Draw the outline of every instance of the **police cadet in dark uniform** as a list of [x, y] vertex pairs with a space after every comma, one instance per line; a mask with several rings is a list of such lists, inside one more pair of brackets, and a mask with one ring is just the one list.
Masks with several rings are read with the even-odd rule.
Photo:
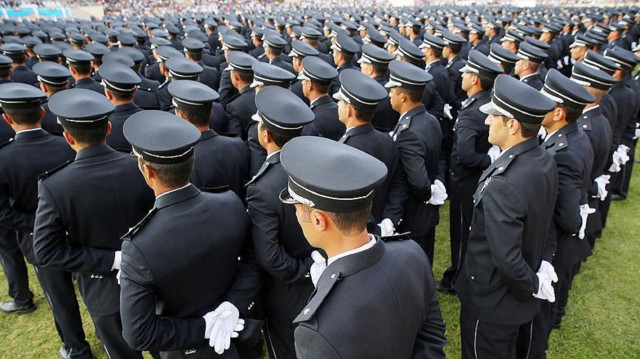
[[17, 82], [35, 86], [38, 80], [36, 74], [26, 67], [27, 56], [26, 55], [26, 48], [23, 44], [15, 43], [6, 43], [0, 46], [0, 51], [2, 51], [3, 55], [8, 56], [12, 61], [11, 68], [12, 66], [12, 72], [11, 79], [13, 82]]
[[543, 86], [543, 81], [540, 79], [538, 71], [542, 63], [547, 58], [547, 54], [542, 50], [526, 42], [522, 42], [516, 55], [521, 59], [516, 62], [514, 70], [514, 74], [518, 76], [520, 80], [537, 90], [541, 90]]
[[159, 37], [152, 37], [150, 40], [150, 47], [151, 51], [155, 58], [156, 62], [152, 64], [147, 64], [147, 67], [143, 71], [144, 76], [152, 80], [157, 81], [161, 84], [165, 82], [166, 78], [162, 74], [160, 70], [160, 61], [161, 57], [158, 51], [159, 48], [165, 46], [171, 46], [171, 42], [169, 40]]
[[345, 126], [338, 120], [338, 106], [329, 95], [330, 85], [337, 81], [338, 71], [317, 56], [309, 56], [302, 59], [303, 69], [298, 78], [302, 83], [302, 88], [304, 95], [310, 102], [310, 106], [316, 118], [303, 129], [303, 135], [309, 135], [325, 137], [333, 140], [337, 140], [344, 134]]
[[481, 25], [473, 23], [469, 29], [469, 36], [470, 50], [476, 50], [487, 56], [489, 55], [490, 49], [488, 45], [483, 40], [485, 32]]
[[257, 261], [265, 272], [264, 286], [260, 295], [261, 310], [265, 320], [265, 335], [270, 358], [296, 358], [294, 346], [294, 320], [298, 313], [302, 310], [313, 290], [313, 286], [308, 274], [313, 261], [310, 253], [314, 250], [305, 239], [295, 217], [295, 209], [280, 202], [277, 196], [287, 182], [287, 177], [280, 165], [280, 148], [291, 139], [300, 135], [303, 126], [313, 120], [314, 114], [302, 101], [289, 91], [276, 86], [269, 86], [259, 91], [256, 95], [257, 114], [253, 117], [257, 124], [259, 142], [267, 151], [267, 158], [258, 172], [247, 185], [247, 195], [248, 211], [252, 224], [252, 235]]
[[227, 55], [229, 66], [224, 70], [230, 73], [232, 85], [238, 90], [238, 94], [231, 97], [227, 103], [226, 110], [229, 126], [229, 133], [240, 137], [246, 141], [249, 126], [251, 122], [251, 116], [256, 113], [255, 100], [255, 90], [250, 86], [253, 81], [253, 75], [252, 66], [257, 60], [250, 55], [243, 52], [233, 51]]
[[49, 101], [50, 110], [57, 116], [65, 131], [64, 137], [77, 154], [74, 161], [42, 175], [38, 184], [38, 208], [36, 212], [34, 236], [34, 251], [37, 261], [41, 266], [72, 271], [78, 282], [78, 286], [96, 329], [96, 333], [110, 357], [125, 358], [142, 358], [141, 353], [131, 349], [123, 339], [119, 301], [120, 290], [116, 278], [120, 263], [121, 236], [144, 216], [151, 206], [153, 197], [140, 176], [135, 162], [126, 154], [117, 152], [105, 144], [110, 127], [108, 116], [115, 108], [104, 96], [87, 89], [70, 89], [55, 94]]
[[[387, 235], [392, 233], [382, 233], [381, 228], [392, 224], [392, 220], [383, 218], [383, 213], [388, 197], [404, 197], [405, 190], [402, 172], [399, 168], [398, 151], [393, 141], [389, 135], [375, 130], [371, 122], [377, 107], [382, 100], [389, 98], [387, 91], [379, 82], [353, 70], [340, 73], [341, 89], [333, 96], [338, 102], [339, 112], [339, 119], [347, 129], [339, 141], [364, 152], [383, 162], [387, 168], [389, 174], [383, 183], [377, 187], [374, 196], [370, 219], [368, 225], [368, 231], [380, 233]], [[380, 224], [381, 229], [375, 226], [384, 221], [389, 223]], [[401, 213], [402, 209], [396, 209], [396, 213]]]
[[287, 42], [279, 35], [275, 33], [270, 32], [266, 32], [263, 37], [264, 43], [265, 52], [265, 56], [268, 60], [269, 64], [271, 64], [285, 70], [295, 74], [295, 72], [291, 64], [285, 61], [281, 58], [285, 46], [287, 46]]
[[503, 69], [503, 73], [508, 75], [512, 75], [515, 64], [520, 58], [516, 55], [505, 49], [498, 44], [492, 44], [490, 47], [490, 52], [488, 56], [491, 60], [499, 64]]
[[242, 329], [239, 310], [244, 310], [252, 299], [246, 296], [253, 291], [251, 286], [259, 286], [254, 277], [244, 276], [244, 265], [238, 260], [247, 237], [248, 223], [242, 202], [233, 192], [205, 193], [188, 182], [194, 162], [194, 146], [202, 137], [197, 128], [169, 113], [151, 110], [137, 113], [125, 123], [124, 134], [133, 147], [132, 154], [138, 158], [138, 167], [148, 185], [153, 189], [156, 199], [151, 211], [125, 235], [122, 247], [121, 286], [122, 334], [130, 347], [142, 350], [158, 350], [162, 359], [185, 358], [239, 358], [230, 341], [232, 334]]
[[[319, 52], [314, 48], [307, 44], [300, 41], [294, 41], [290, 44], [292, 49], [288, 56], [292, 58], [292, 66], [295, 73], [298, 74], [302, 71], [302, 62], [305, 57], [310, 56], [318, 56]], [[302, 88], [302, 81], [297, 79], [290, 85], [290, 90], [304, 101], [309, 106], [309, 100], [304, 96]]]
[[[362, 55], [358, 61], [361, 67], [360, 71], [377, 82], [383, 87], [388, 81], [388, 64], [395, 59], [394, 55], [375, 45], [371, 44], [365, 44], [362, 48]], [[387, 132], [393, 129], [400, 115], [392, 109], [389, 97], [385, 96], [383, 100], [379, 102], [373, 118], [370, 122], [374, 127], [380, 131]]]
[[184, 48], [185, 57], [190, 60], [191, 60], [200, 65], [203, 69], [199, 76], [199, 81], [210, 87], [211, 89], [216, 90], [219, 88], [220, 76], [218, 69], [207, 66], [202, 62], [202, 58], [205, 46], [203, 42], [199, 40], [191, 38], [181, 40]]
[[[33, 234], [35, 213], [38, 205], [37, 178], [40, 174], [52, 169], [73, 158], [73, 152], [62, 138], [49, 134], [40, 127], [44, 113], [40, 101], [46, 97], [42, 91], [30, 85], [18, 83], [0, 85], [0, 104], [4, 113], [3, 118], [16, 132], [15, 139], [3, 145], [0, 150], [0, 224], [15, 233], [19, 247], [29, 263], [33, 264], [38, 279], [53, 313], [56, 330], [64, 346], [58, 351], [61, 358], [91, 358], [91, 349], [85, 338], [75, 291], [70, 273], [56, 269], [39, 267], [33, 252]], [[18, 287], [18, 293], [12, 293], [16, 298], [10, 302], [0, 303], [0, 309], [6, 313], [26, 313], [31, 310], [35, 309], [35, 305], [27, 298], [21, 298], [23, 289], [28, 293], [28, 278], [21, 278], [23, 269], [16, 266], [22, 264], [14, 260], [4, 261], [7, 256], [3, 255], [3, 267], [10, 283], [25, 281], [25, 288]], [[20, 301], [27, 299], [26, 304]]]
[[223, 37], [223, 45], [220, 49], [224, 52], [223, 59], [225, 61], [220, 63], [219, 68], [221, 75], [220, 83], [218, 91], [221, 97], [220, 101], [225, 107], [231, 98], [238, 94], [238, 90], [234, 86], [231, 79], [231, 73], [224, 70], [228, 68], [229, 63], [228, 55], [233, 52], [243, 52], [247, 49], [247, 44], [244, 38], [233, 31], [227, 31]]
[[427, 83], [432, 80], [431, 75], [416, 66], [395, 60], [390, 65], [390, 80], [385, 86], [390, 89], [391, 107], [401, 115], [398, 123], [391, 134], [399, 152], [400, 163], [405, 172], [408, 185], [404, 198], [395, 199], [403, 209], [402, 213], [392, 213], [385, 209], [384, 218], [389, 218], [399, 233], [410, 231], [412, 239], [420, 245], [429, 259], [429, 263], [433, 263], [435, 235], [435, 228], [439, 221], [438, 205], [443, 204], [447, 194], [443, 182], [443, 175], [439, 173], [438, 162], [440, 155], [442, 137], [438, 120], [427, 112], [422, 102], [423, 92]]
[[91, 77], [92, 63], [95, 57], [88, 52], [82, 50], [72, 49], [63, 50], [63, 54], [65, 58], [72, 76], [75, 81], [74, 88], [91, 90], [104, 95], [104, 88]]
[[[558, 280], [554, 290], [556, 299], [554, 303], [544, 302], [540, 311], [533, 322], [530, 353], [535, 358], [544, 358], [552, 325], [556, 320], [560, 321], [564, 314], [573, 277], [577, 272], [577, 267], [590, 253], [589, 243], [585, 238], [585, 231], [590, 210], [587, 201], [588, 192], [591, 184], [591, 174], [594, 155], [588, 136], [578, 126], [576, 120], [580, 117], [585, 106], [596, 98], [580, 85], [561, 74], [558, 70], [549, 69], [544, 86], [540, 92], [556, 103], [555, 109], [543, 120], [542, 124], [548, 134], [541, 146], [554, 157], [558, 173], [558, 193], [552, 221], [552, 229], [548, 235], [555, 237], [549, 240], [556, 243], [556, 250], [551, 264], [557, 275]], [[544, 265], [549, 266], [545, 260]]]
[[109, 115], [109, 121], [111, 124], [111, 131], [107, 139], [107, 144], [114, 149], [120, 151], [130, 153], [131, 147], [124, 137], [122, 130], [125, 121], [132, 115], [142, 109], [136, 105], [134, 101], [134, 97], [140, 80], [139, 76], [131, 69], [121, 64], [110, 62], [103, 65], [97, 70], [102, 79], [105, 95], [110, 102], [115, 106], [115, 110]]
[[541, 260], [551, 261], [553, 251], [547, 244], [558, 187], [557, 171], [551, 155], [538, 146], [537, 134], [544, 117], [554, 108], [555, 103], [530, 87], [507, 75], [501, 75], [496, 78], [492, 100], [480, 108], [481, 112], [488, 114], [486, 122], [489, 127], [489, 142], [503, 150], [500, 156], [482, 173], [474, 197], [474, 213], [464, 261], [455, 284], [461, 303], [460, 320], [461, 324], [462, 358], [515, 358], [520, 325], [528, 326], [540, 309], [541, 299], [553, 300], [552, 274], [542, 269]]
[[445, 103], [449, 103], [450, 90], [449, 77], [447, 70], [442, 64], [441, 60], [443, 48], [447, 45], [441, 38], [428, 34], [424, 34], [423, 42], [420, 46], [425, 57], [426, 66], [425, 69], [433, 78], [433, 82], [436, 88], [438, 93], [444, 102]]
[[[172, 105], [171, 96], [168, 91], [168, 84], [175, 81], [187, 79], [188, 80], [197, 80], [199, 75], [203, 70], [201, 66], [192, 61], [185, 58], [183, 56], [176, 53], [175, 55], [169, 54], [161, 63], [161, 70], [166, 77], [167, 80], [158, 88], [157, 95], [160, 106], [160, 110], [165, 111], [169, 111]], [[172, 53], [177, 50], [170, 47], [165, 47], [159, 51], [172, 49], [166, 53]]]
[[600, 205], [606, 198], [608, 193], [607, 186], [610, 180], [610, 175], [607, 171], [610, 165], [611, 157], [611, 147], [613, 139], [613, 133], [609, 122], [602, 113], [600, 106], [600, 102], [602, 98], [617, 80], [604, 72], [581, 63], [574, 63], [570, 79], [582, 85], [595, 97], [595, 101], [586, 105], [581, 116], [577, 120], [578, 126], [589, 136], [594, 155], [592, 170], [590, 178], [592, 182], [589, 189], [588, 198], [589, 207], [597, 210], [589, 216], [585, 236], [593, 250], [598, 234], [603, 230]]
[[[39, 82], [40, 89], [46, 94], [47, 98], [58, 92], [65, 90], [69, 87], [69, 79], [72, 77], [70, 71], [65, 67], [57, 63], [47, 61], [35, 64], [32, 70], [37, 74]], [[62, 126], [58, 123], [55, 115], [50, 112], [48, 105], [48, 99], [42, 101], [42, 107], [46, 112], [41, 124], [42, 128], [48, 132], [55, 135], [62, 136], [63, 130]]]
[[502, 73], [503, 69], [477, 50], [471, 50], [468, 57], [466, 66], [461, 69], [462, 75], [462, 88], [467, 94], [468, 99], [464, 101], [456, 122], [454, 126], [452, 154], [450, 164], [450, 232], [451, 266], [445, 271], [437, 289], [453, 293], [453, 284], [466, 249], [466, 245], [473, 212], [473, 197], [479, 178], [484, 170], [493, 162], [499, 153], [499, 149], [494, 149], [492, 155], [487, 154], [491, 146], [488, 140], [488, 128], [484, 123], [487, 116], [480, 112], [479, 108], [490, 101], [494, 81], [497, 76]]
[[298, 222], [311, 246], [324, 249], [329, 259], [318, 258], [311, 268], [312, 278], [317, 279], [316, 289], [309, 302], [294, 321], [298, 326], [295, 331], [296, 354], [298, 359], [328, 358], [444, 358], [444, 327], [435, 291], [435, 284], [426, 258], [417, 245], [411, 241], [384, 241], [367, 233], [366, 226], [373, 200], [375, 187], [384, 181], [387, 171], [386, 166], [372, 156], [346, 145], [322, 138], [304, 136], [292, 140], [284, 146], [281, 156], [282, 165], [288, 176], [288, 185], [279, 196], [284, 203], [295, 204]]
[[248, 179], [249, 163], [249, 155], [247, 147], [239, 138], [233, 138], [220, 135], [210, 127], [209, 117], [214, 101], [219, 98], [218, 93], [201, 83], [189, 80], [182, 80], [170, 83], [168, 89], [173, 98], [176, 116], [180, 117], [194, 125], [201, 132], [200, 140], [195, 146], [195, 164], [189, 180], [195, 186], [203, 190], [220, 189], [227, 187], [243, 199], [245, 194], [244, 185]]
[[143, 109], [159, 109], [159, 105], [157, 95], [157, 91], [160, 84], [158, 81], [147, 78], [141, 74], [141, 67], [144, 61], [144, 55], [139, 49], [126, 47], [118, 50], [118, 52], [129, 56], [134, 62], [132, 69], [139, 77], [141, 81], [139, 85], [136, 86], [136, 92], [134, 96], [134, 103]]
[[[333, 60], [339, 73], [346, 69], [355, 68], [352, 60], [361, 50], [360, 45], [356, 42], [344, 31], [339, 31], [335, 37], [335, 41], [331, 46]], [[338, 91], [340, 87], [340, 84], [336, 78], [332, 84], [330, 91], [331, 95]]]

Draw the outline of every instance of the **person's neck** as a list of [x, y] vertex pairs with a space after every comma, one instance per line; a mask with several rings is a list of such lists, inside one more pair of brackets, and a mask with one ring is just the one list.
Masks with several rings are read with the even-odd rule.
[[134, 101], [133, 99], [129, 100], [118, 100], [114, 98], [111, 101], [114, 106], [118, 106], [132, 104], [134, 103]]
[[310, 103], [311, 102], [315, 101], [315, 100], [329, 95], [326, 93], [321, 93], [314, 91], [310, 91], [307, 97]]
[[211, 129], [208, 125], [196, 125], [196, 128], [201, 132], [205, 132]]
[[20, 67], [24, 67], [25, 65], [25, 63], [12, 63], [11, 66], [13, 68]]
[[79, 74], [77, 73], [71, 76], [77, 81], [88, 78], [90, 78], [90, 74]]
[[22, 125], [15, 122], [11, 125], [11, 127], [14, 131], [16, 133], [23, 131], [42, 128], [41, 127], [41, 123], [39, 122], [36, 124], [26, 125]]
[[422, 103], [420, 102], [409, 102], [411, 103], [406, 103], [401, 105], [400, 111], [397, 111], [401, 114], [407, 113], [408, 112], [422, 105]]
[[270, 60], [269, 61], [275, 60], [277, 57], [273, 55], [269, 52], [265, 52], [266, 57]]
[[564, 121], [556, 121], [552, 122], [549, 126], [544, 126], [545, 129], [547, 133], [552, 133], [558, 130], [559, 130], [569, 124], [567, 122], [563, 120]]
[[536, 72], [529, 70], [523, 70], [523, 72], [520, 76], [521, 80], [522, 79], [528, 76], [535, 74]]
[[351, 128], [356, 127], [367, 124], [367, 122], [361, 121], [354, 117], [349, 117], [345, 119], [344, 120], [344, 124], [347, 129]]
[[481, 87], [479, 86], [474, 86], [467, 91], [466, 91], [468, 99], [469, 98], [470, 98], [476, 94], [477, 94], [483, 91]]
[[345, 65], [347, 63], [344, 59], [341, 59], [336, 63], [336, 67], [340, 67]]
[[502, 144], [498, 145], [503, 152], [513, 147], [530, 139], [531, 138], [525, 138], [521, 136], [517, 135], [519, 136], [511, 136]]
[[159, 183], [155, 183], [152, 188], [154, 192], [154, 194], [156, 198], [161, 195], [167, 192], [183, 187], [189, 183], [188, 181], [180, 185], [174, 186], [166, 186], [163, 184]]
[[327, 241], [326, 245], [322, 248], [326, 253], [329, 258], [331, 258], [343, 253], [356, 249], [366, 244], [371, 240], [365, 228], [362, 232], [352, 236], [348, 236], [340, 235], [341, 238], [336, 238], [333, 240]]
[[279, 147], [274, 143], [271, 142], [266, 144], [265, 150], [267, 151], [267, 156], [268, 156], [276, 152], [281, 150], [281, 148]]
[[238, 84], [238, 86], [236, 86], [236, 89], [240, 92], [242, 92], [246, 87], [250, 86], [250, 83], [241, 83], [243, 84]]
[[591, 108], [596, 107], [600, 105], [600, 100], [597, 100], [597, 101], [586, 105], [584, 110], [587, 110]]
[[103, 142], [96, 144], [85, 144], [76, 142], [75, 144], [69, 146], [77, 153], [85, 149], [96, 146], [105, 145], [106, 145], [106, 138]]

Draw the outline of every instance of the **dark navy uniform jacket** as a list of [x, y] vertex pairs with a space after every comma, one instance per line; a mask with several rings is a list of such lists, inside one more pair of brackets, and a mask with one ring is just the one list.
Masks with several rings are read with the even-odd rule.
[[13, 68], [13, 73], [10, 79], [14, 82], [22, 83], [30, 85], [37, 86], [38, 80], [37, 75], [31, 70], [25, 66], [18, 66]]
[[75, 88], [79, 88], [91, 90], [99, 93], [103, 95], [104, 95], [104, 89], [102, 85], [94, 80], [94, 79], [89, 77], [87, 78], [81, 79], [76, 81], [74, 86]]
[[463, 68], [466, 64], [466, 61], [461, 56], [457, 56], [447, 62], [446, 69], [449, 76], [449, 103], [453, 108], [455, 110], [459, 110], [461, 106], [461, 102], [466, 99], [466, 92], [461, 89], [462, 78], [459, 70]]
[[247, 147], [244, 142], [237, 138], [221, 136], [213, 130], [202, 131], [200, 140], [195, 147], [195, 165], [190, 177], [190, 182], [197, 187], [201, 189], [210, 189], [219, 188], [226, 186], [240, 198], [244, 198], [245, 191], [244, 186], [248, 178], [249, 162], [249, 155]]
[[158, 110], [160, 107], [156, 93], [160, 83], [157, 81], [149, 79], [141, 75], [139, 75], [142, 82], [137, 86], [137, 90], [134, 96], [134, 101], [136, 105], [143, 109], [148, 110], [153, 109]]
[[339, 121], [337, 112], [338, 110], [337, 105], [330, 96], [324, 96], [317, 99], [311, 105], [311, 109], [314, 113], [315, 117], [312, 123], [304, 127], [302, 135], [310, 135], [319, 136], [335, 140], [337, 141], [345, 132], [345, 127], [343, 123]]
[[487, 116], [479, 111], [480, 107], [491, 100], [491, 91], [483, 91], [474, 95], [463, 104], [454, 127], [454, 138], [450, 164], [451, 179], [450, 183], [451, 187], [449, 195], [460, 200], [472, 197], [479, 179], [483, 171], [491, 164], [491, 160], [487, 153], [491, 145], [488, 141], [489, 128], [484, 122]]
[[435, 283], [426, 256], [417, 243], [409, 240], [384, 243], [378, 238], [373, 248], [337, 259], [326, 268], [319, 279], [315, 293], [295, 321], [298, 325], [295, 332], [296, 353], [299, 359], [363, 358], [374, 359], [401, 358], [445, 358], [443, 348], [446, 342], [444, 334], [445, 329], [435, 291]]
[[228, 122], [228, 133], [239, 136], [244, 140], [247, 140], [247, 134], [249, 129], [249, 125], [252, 121], [251, 116], [255, 114], [257, 111], [255, 103], [255, 90], [247, 86], [236, 95], [230, 98], [226, 105], [226, 109]]
[[486, 56], [488, 56], [490, 52], [490, 48], [489, 47], [485, 42], [481, 40], [478, 44], [474, 45], [472, 45], [470, 49], [479, 51], [480, 52]]
[[466, 254], [455, 287], [460, 299], [462, 307], [470, 316], [485, 322], [502, 325], [518, 325], [528, 322], [539, 312], [542, 301], [532, 296], [538, 289], [537, 271], [542, 260], [552, 261], [553, 251], [544, 251], [547, 247], [546, 238], [552, 224], [552, 217], [558, 191], [558, 177], [556, 167], [551, 155], [538, 145], [537, 138], [532, 138], [508, 149], [482, 173], [474, 197], [474, 211]]
[[153, 195], [138, 169], [137, 161], [131, 158], [129, 154], [118, 152], [106, 145], [96, 145], [81, 150], [76, 156], [74, 161], [56, 172], [44, 174], [38, 184], [38, 208], [36, 215], [34, 237], [34, 252], [40, 265], [75, 272], [80, 291], [91, 315], [96, 316], [110, 315], [120, 311], [119, 300], [120, 287], [116, 280], [116, 271], [111, 270], [114, 260], [114, 253], [121, 249], [121, 237], [147, 213], [153, 202]]
[[156, 95], [158, 100], [159, 106], [160, 111], [170, 111], [171, 107], [173, 106], [172, 101], [172, 97], [168, 90], [168, 86], [172, 79], [166, 79], [158, 88]]
[[[613, 129], [614, 142], [620, 144], [624, 144], [630, 147], [633, 146], [632, 140], [635, 130], [635, 122], [638, 114], [639, 100], [636, 93], [633, 88], [628, 82], [637, 80], [629, 79], [627, 80], [619, 81], [613, 85], [609, 93], [611, 95], [617, 106], [617, 118], [615, 126]], [[630, 122], [633, 125], [629, 128]], [[629, 136], [624, 136], [626, 132]]]
[[290, 85], [290, 91], [294, 93], [308, 105], [310, 104], [309, 100], [304, 95], [302, 87], [302, 81], [294, 78], [294, 82]]
[[243, 313], [252, 299], [245, 295], [253, 290], [248, 285], [258, 286], [257, 282], [247, 281], [242, 271], [243, 266], [238, 260], [247, 237], [247, 217], [241, 201], [233, 192], [211, 193], [202, 192], [190, 184], [184, 187], [158, 197], [150, 213], [124, 237], [122, 245], [121, 286], [120, 296], [122, 304], [123, 337], [131, 347], [140, 350], [161, 351], [161, 358], [239, 358], [234, 346], [218, 357], [205, 339], [205, 321], [201, 316], [214, 309], [224, 301], [229, 301]]
[[203, 72], [199, 76], [199, 82], [203, 83], [212, 89], [216, 91], [218, 90], [220, 82], [220, 75], [219, 71], [215, 68], [207, 66], [201, 62], [197, 63], [203, 67]]
[[385, 213], [384, 218], [390, 218], [400, 232], [411, 231], [413, 235], [420, 236], [429, 233], [439, 222], [438, 207], [424, 203], [431, 198], [431, 186], [437, 178], [442, 179], [439, 175], [438, 166], [442, 138], [440, 126], [437, 119], [425, 111], [424, 105], [420, 105], [404, 114], [400, 119], [396, 128], [392, 133], [393, 139], [398, 149], [401, 166], [405, 173], [408, 186], [406, 201], [403, 206], [404, 210], [401, 219], [390, 213]]
[[449, 103], [450, 90], [449, 77], [447, 70], [442, 64], [439, 60], [436, 60], [426, 66], [426, 71], [432, 75], [435, 86], [440, 96], [445, 103]]
[[521, 81], [539, 91], [541, 90], [544, 84], [540, 77], [539, 73], [534, 73], [536, 74], [532, 74], [528, 75], [521, 79]]
[[283, 59], [279, 57], [276, 58], [272, 60], [269, 60], [269, 63], [280, 68], [288, 71], [294, 74], [296, 74], [291, 64], [287, 62], [283, 61]]
[[[41, 174], [73, 159], [74, 152], [62, 137], [52, 135], [41, 129], [19, 132], [13, 141], [5, 143], [0, 149], [0, 225], [13, 230], [27, 234], [33, 232], [36, 211], [38, 204], [38, 197], [37, 178]], [[31, 236], [23, 236], [18, 243], [28, 261], [32, 264], [36, 264]]]
[[[371, 231], [375, 230], [375, 225], [379, 223], [384, 219], [383, 214], [388, 197], [398, 197], [402, 198], [406, 196], [406, 183], [402, 172], [399, 168], [399, 160], [398, 151], [392, 139], [387, 133], [383, 133], [375, 130], [372, 124], [369, 123], [348, 129], [339, 141], [369, 154], [384, 163], [388, 170], [388, 174], [384, 182], [375, 189], [373, 204], [371, 214], [373, 221], [369, 223], [374, 225], [368, 229]], [[402, 209], [400, 208], [395, 210], [397, 215], [401, 215]]]
[[[585, 110], [582, 116], [577, 119], [578, 125], [588, 136], [592, 146], [594, 156], [591, 177], [592, 181], [604, 173], [610, 167], [611, 155], [610, 151], [613, 138], [613, 134], [608, 120], [603, 115], [599, 106]], [[590, 192], [591, 196], [597, 195], [597, 187], [593, 183]]]
[[58, 136], [62, 136], [64, 130], [62, 126], [57, 122], [57, 118], [49, 109], [48, 100], [42, 102], [42, 107], [45, 111], [45, 115], [42, 121], [42, 128], [48, 132]]
[[[377, 106], [375, 115], [371, 122], [376, 129], [380, 131], [387, 132], [391, 131], [397, 123], [399, 118], [399, 113], [393, 110], [390, 102], [390, 98], [387, 96]], [[374, 78], [378, 83], [383, 86], [388, 82], [388, 78], [385, 76], [381, 76]], [[389, 89], [386, 90], [389, 92]]]
[[3, 120], [4, 121], [0, 121], [0, 143], [4, 143], [8, 141], [13, 138], [15, 134], [14, 130], [10, 127], [8, 123], [7, 123]]
[[565, 126], [549, 136], [542, 145], [553, 157], [557, 168], [559, 181], [557, 199], [553, 219], [553, 228], [557, 244], [556, 254], [552, 262], [555, 268], [572, 269], [574, 265], [579, 263], [585, 258], [591, 254], [589, 242], [577, 236], [582, 223], [579, 206], [587, 203], [588, 192], [591, 186], [591, 174], [594, 155], [588, 136], [580, 129], [575, 122]]
[[159, 83], [163, 83], [165, 81], [165, 77], [162, 74], [159, 67], [159, 63], [154, 63], [145, 68], [145, 72], [144, 73], [145, 77], [159, 82]]
[[114, 149], [127, 153], [131, 152], [131, 146], [124, 136], [123, 131], [124, 122], [132, 115], [143, 110], [134, 103], [129, 104], [119, 105], [115, 107], [115, 110], [108, 116], [112, 126], [111, 132], [107, 137], [107, 144]]

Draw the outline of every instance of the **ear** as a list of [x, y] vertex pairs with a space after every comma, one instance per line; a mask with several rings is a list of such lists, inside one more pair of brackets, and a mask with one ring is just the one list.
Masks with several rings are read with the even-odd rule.
[[520, 133], [521, 131], [521, 125], [519, 121], [511, 119], [509, 122], [509, 132], [511, 135], [515, 135]]
[[73, 147], [76, 143], [75, 139], [67, 132], [63, 132], [63, 136], [68, 144]]
[[355, 109], [350, 105], [345, 103], [345, 105], [347, 109], [347, 116], [350, 117], [355, 117]]
[[41, 107], [40, 117], [40, 121], [42, 121], [42, 120], [45, 116], [46, 113], [45, 112], [44, 108]]
[[73, 66], [70, 66], [68, 67], [72, 75], [76, 75], [77, 73], [77, 72]]
[[107, 136], [111, 133], [112, 127], [111, 123], [109, 120], [108, 122], [107, 130], [106, 134]]
[[2, 113], [2, 116], [4, 120], [7, 124], [12, 125], [14, 122], [8, 114], [4, 113]]
[[326, 212], [321, 211], [317, 210], [311, 210], [310, 217], [311, 223], [314, 227], [316, 231], [321, 232], [327, 231], [330, 225], [331, 221], [328, 216]]
[[47, 91], [47, 87], [45, 83], [41, 81], [39, 82], [40, 86], [40, 89], [44, 92], [46, 93]]

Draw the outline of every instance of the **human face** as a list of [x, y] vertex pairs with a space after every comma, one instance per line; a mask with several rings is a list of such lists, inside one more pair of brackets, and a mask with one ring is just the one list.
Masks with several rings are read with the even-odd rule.
[[402, 102], [400, 97], [401, 95], [397, 87], [391, 88], [391, 89], [389, 93], [390, 102], [393, 110], [397, 112], [401, 112], [399, 110]]
[[468, 72], [463, 72], [462, 77], [461, 89], [466, 92], [467, 91], [474, 85], [474, 78], [476, 78], [476, 75], [472, 73]]
[[348, 105], [344, 100], [340, 100], [339, 102], [338, 100], [338, 113], [339, 121], [343, 123], [345, 123], [348, 117]]
[[575, 60], [576, 61], [581, 61], [583, 60], [587, 50], [587, 47], [577, 46], [570, 49], [571, 58]]
[[524, 67], [524, 60], [520, 59], [522, 60], [519, 60], [515, 63], [514, 74], [520, 76], [523, 71]]
[[502, 148], [506, 142], [509, 134], [508, 126], [505, 125], [503, 121], [504, 116], [496, 115], [488, 115], [485, 120], [485, 124], [489, 126], [489, 134], [488, 141], [492, 144]]

